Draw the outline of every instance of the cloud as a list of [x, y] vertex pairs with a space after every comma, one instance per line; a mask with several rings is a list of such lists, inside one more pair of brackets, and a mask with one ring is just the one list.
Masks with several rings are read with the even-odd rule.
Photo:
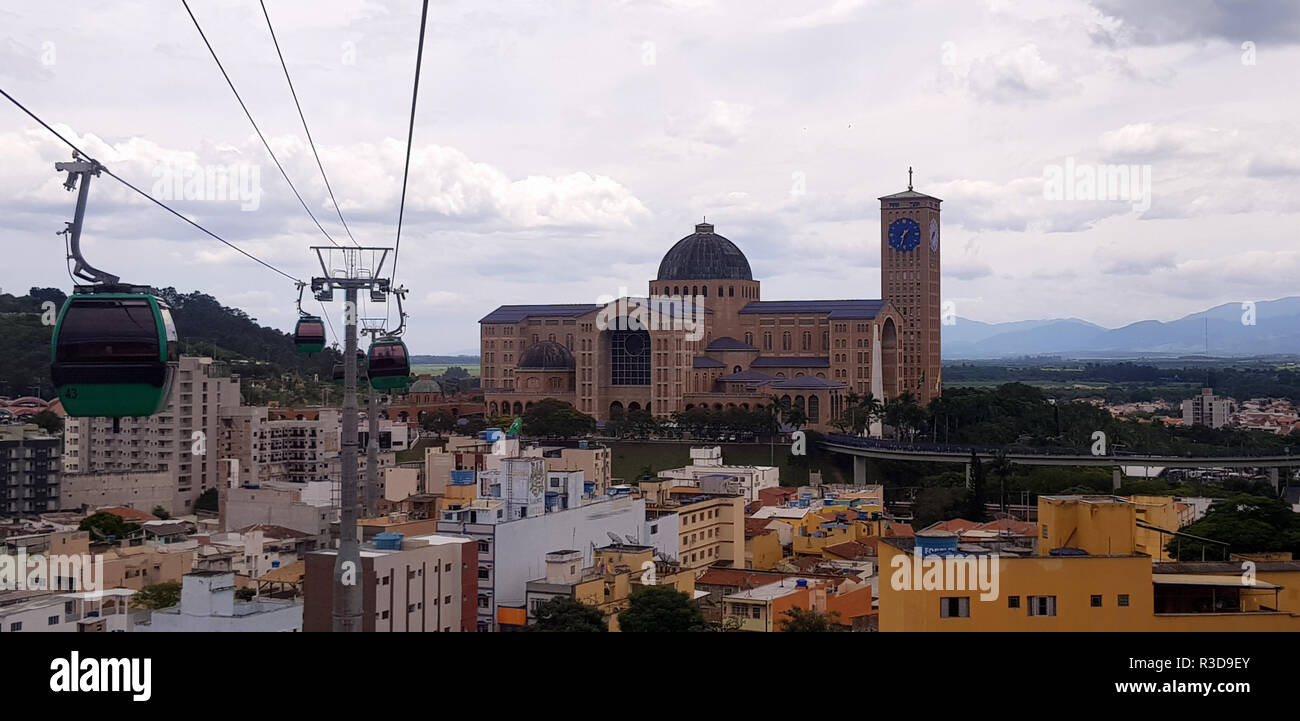
[[967, 75], [967, 85], [972, 94], [982, 100], [997, 103], [1015, 103], [1036, 100], [1041, 100], [1072, 91], [1075, 86], [1073, 82], [1067, 79], [1061, 69], [1045, 60], [1041, 55], [1037, 45], [1030, 43], [1002, 53], [977, 58], [971, 63]]
[[1300, 5], [1290, 0], [1257, 0], [1250, 2], [1238, 2], [1234, 0], [1146, 0], [1139, 2], [1120, 0], [1094, 0], [1095, 6], [1105, 14], [1119, 20], [1129, 29], [1127, 34], [1136, 43], [1154, 45], [1194, 40], [1215, 39], [1236, 43], [1248, 41], [1294, 44], [1300, 41]]

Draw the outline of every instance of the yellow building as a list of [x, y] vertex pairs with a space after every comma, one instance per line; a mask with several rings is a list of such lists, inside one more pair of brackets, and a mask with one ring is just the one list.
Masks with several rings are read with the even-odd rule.
[[766, 527], [773, 522], [769, 519], [746, 518], [745, 523], [745, 569], [769, 570], [783, 559], [783, 549], [778, 531]]
[[793, 528], [792, 551], [795, 555], [821, 555], [824, 548], [884, 534], [886, 521], [879, 518], [873, 521], [869, 511], [852, 509], [847, 506], [826, 506], [821, 510], [810, 513], [792, 521]]
[[642, 481], [637, 488], [646, 501], [647, 521], [669, 515], [676, 515], [678, 520], [679, 540], [678, 560], [684, 567], [697, 570], [716, 564], [723, 564], [738, 568], [745, 568], [745, 540], [744, 536], [745, 498], [738, 494], [707, 494], [694, 487], [674, 486], [672, 481]]
[[[1247, 583], [1240, 563], [1157, 563], [1136, 548], [1138, 504], [1108, 496], [1057, 496], [1039, 498], [1040, 536], [1038, 554], [994, 554], [963, 547], [968, 556], [924, 556], [924, 549], [941, 538], [886, 538], [880, 540], [879, 630], [883, 631], [1300, 631], [1300, 562], [1268, 561], [1256, 563], [1256, 577]], [[935, 571], [937, 557], [942, 559], [942, 570]], [[985, 572], [969, 567], [983, 563]]]
[[627, 607], [629, 597], [637, 587], [645, 585], [671, 585], [689, 595], [693, 595], [695, 574], [677, 564], [656, 560], [654, 547], [626, 544], [613, 544], [595, 549], [592, 567], [583, 567], [581, 550], [556, 550], [546, 554], [547, 576], [527, 583], [525, 601], [528, 623], [535, 622], [537, 606], [554, 598], [564, 596], [597, 608], [605, 614], [611, 631], [619, 631], [617, 615]]

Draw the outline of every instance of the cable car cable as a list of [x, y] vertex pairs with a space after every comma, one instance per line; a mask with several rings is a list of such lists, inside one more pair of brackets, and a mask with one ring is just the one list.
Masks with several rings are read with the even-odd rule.
[[39, 124], [68, 146], [80, 156], [100, 166], [103, 172], [155, 204], [206, 234], [252, 260], [294, 282], [300, 282], [297, 278], [260, 259], [173, 209], [114, 173], [83, 151], [0, 87], [0, 95], [2, 95]]
[[242, 99], [210, 43], [193, 13], [189, 8], [187, 0], [181, 0], [206, 46], [226, 81], [268, 153], [304, 209], [328, 240], [337, 247], [343, 247], [333, 239], [316, 218], [292, 182]]
[[353, 236], [342, 214], [313, 140], [283, 56], [265, 4], [264, 0], [259, 0], [272, 39], [294, 102], [310, 146], [330, 197], [340, 221], [354, 245], [360, 246]]
[[[393, 256], [392, 272], [390, 274], [390, 280], [395, 283], [396, 278], [398, 255], [400, 251], [400, 243], [409, 170], [420, 73], [427, 18], [428, 0], [423, 0], [421, 19], [410, 116], [408, 126], [408, 142], [406, 151], [404, 171], [395, 246]], [[386, 302], [386, 318], [388, 314], [389, 306]]]

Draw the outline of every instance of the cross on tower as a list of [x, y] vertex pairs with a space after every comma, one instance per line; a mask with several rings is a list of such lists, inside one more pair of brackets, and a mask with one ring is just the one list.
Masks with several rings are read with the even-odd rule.
[[908, 186], [909, 191], [913, 190], [913, 179], [912, 181], [913, 170], [911, 166], [909, 166], [908, 173], [909, 177]]

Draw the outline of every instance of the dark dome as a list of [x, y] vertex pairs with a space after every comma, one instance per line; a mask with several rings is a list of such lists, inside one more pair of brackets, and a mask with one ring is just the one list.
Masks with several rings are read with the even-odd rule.
[[572, 370], [576, 367], [574, 357], [566, 347], [554, 341], [542, 341], [529, 347], [521, 354], [516, 369], [521, 370]]
[[752, 280], [751, 268], [745, 256], [738, 247], [726, 238], [713, 232], [714, 225], [706, 223], [695, 225], [696, 232], [678, 241], [666, 254], [661, 262], [657, 280], [729, 279], [738, 280]]

